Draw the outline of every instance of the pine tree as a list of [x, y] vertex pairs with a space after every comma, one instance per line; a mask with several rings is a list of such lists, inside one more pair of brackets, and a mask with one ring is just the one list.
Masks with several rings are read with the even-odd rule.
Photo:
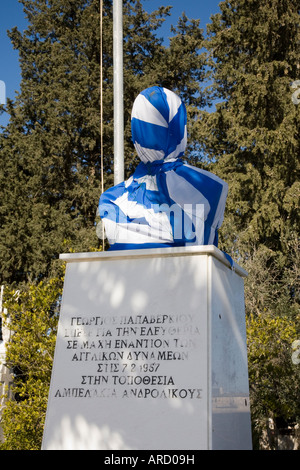
[[[0, 181], [2, 189], [0, 223], [1, 282], [16, 283], [29, 280], [38, 281], [55, 271], [59, 253], [71, 250], [88, 251], [102, 248], [95, 229], [97, 207], [101, 189], [100, 140], [100, 53], [99, 0], [36, 0], [32, 1], [22, 0], [29, 23], [28, 28], [22, 33], [15, 28], [9, 33], [12, 43], [19, 52], [22, 76], [21, 90], [14, 103], [10, 101], [7, 106], [11, 119], [0, 139]], [[203, 57], [199, 54], [203, 37], [198, 23], [183, 17], [175, 29], [170, 47], [163, 46], [162, 41], [154, 34], [170, 9], [163, 7], [150, 14], [144, 11], [139, 0], [125, 0], [124, 5], [124, 87], [125, 159], [126, 177], [132, 172], [137, 162], [131, 140], [130, 117], [133, 100], [143, 88], [153, 85], [164, 85], [183, 95], [191, 112], [204, 103], [198, 82], [204, 75]], [[103, 0], [103, 131], [105, 189], [113, 184], [113, 75], [112, 0]]]

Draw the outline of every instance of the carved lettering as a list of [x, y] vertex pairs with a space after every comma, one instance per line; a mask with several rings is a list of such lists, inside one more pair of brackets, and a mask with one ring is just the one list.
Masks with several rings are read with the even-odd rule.
[[[190, 359], [192, 352], [199, 346], [200, 331], [195, 321], [194, 315], [184, 313], [164, 314], [147, 314], [141, 315], [91, 315], [87, 314], [72, 316], [64, 331], [66, 350], [69, 351], [71, 363], [79, 369], [77, 385], [70, 387], [66, 386], [58, 389], [55, 394], [55, 398], [103, 398], [118, 397], [126, 399], [175, 399], [187, 400], [202, 399], [202, 389], [190, 386], [193, 382], [191, 376], [191, 382], [182, 387], [180, 371]], [[173, 369], [172, 375], [168, 374], [169, 364], [172, 360], [179, 364]]]

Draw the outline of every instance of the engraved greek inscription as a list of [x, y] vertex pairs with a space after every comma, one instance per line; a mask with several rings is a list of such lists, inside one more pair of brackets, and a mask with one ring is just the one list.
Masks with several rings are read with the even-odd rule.
[[[110, 315], [81, 315], [71, 317], [67, 326], [64, 331], [66, 349], [72, 351], [70, 361], [80, 369], [80, 363], [86, 363], [86, 370], [82, 370], [78, 378], [78, 386], [61, 388], [55, 393], [57, 398], [69, 397], [74, 398], [99, 398], [118, 397], [122, 398], [181, 399], [202, 399], [202, 390], [198, 388], [178, 386], [181, 381], [180, 367], [184, 367], [184, 362], [189, 361], [192, 353], [199, 345], [200, 331], [195, 321], [194, 314], [174, 314]], [[175, 361], [180, 365], [172, 375], [168, 375], [168, 363]]]
[[103, 376], [99, 375], [97, 376], [93, 376], [87, 375], [89, 376], [84, 375], [86, 376], [82, 376], [81, 385], [98, 385], [102, 383], [108, 383], [109, 379], [109, 376]]

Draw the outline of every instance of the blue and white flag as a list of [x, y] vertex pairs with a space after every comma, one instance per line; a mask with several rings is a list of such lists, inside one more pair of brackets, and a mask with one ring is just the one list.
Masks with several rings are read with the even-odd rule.
[[133, 175], [127, 180], [105, 191], [100, 197], [99, 208], [100, 216], [104, 223], [106, 235], [112, 249], [131, 249], [152, 247], [217, 244], [218, 228], [222, 225], [228, 189], [227, 183], [210, 172], [196, 168], [182, 161], [187, 142], [187, 120], [185, 106], [177, 95], [165, 88], [151, 87], [141, 92], [135, 100], [132, 111], [131, 124], [133, 142], [141, 161]]

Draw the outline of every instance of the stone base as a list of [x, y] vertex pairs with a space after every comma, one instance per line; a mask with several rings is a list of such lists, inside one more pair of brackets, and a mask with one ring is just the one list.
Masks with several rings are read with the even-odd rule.
[[67, 266], [42, 449], [111, 450], [191, 450], [216, 449], [251, 449], [251, 436], [243, 280], [246, 273], [236, 264], [232, 270], [223, 253], [214, 246], [203, 246], [97, 253], [61, 254]]

